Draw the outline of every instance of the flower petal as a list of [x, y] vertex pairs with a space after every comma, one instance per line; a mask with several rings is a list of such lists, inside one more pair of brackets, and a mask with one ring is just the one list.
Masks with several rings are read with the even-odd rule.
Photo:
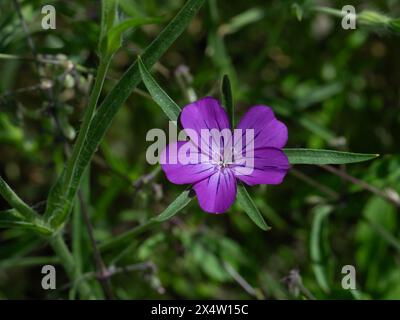
[[199, 134], [201, 133], [201, 129], [216, 129], [221, 130], [230, 128], [228, 117], [224, 108], [220, 105], [219, 101], [211, 97], [205, 97], [185, 106], [182, 111], [180, 118], [181, 124], [184, 129], [191, 129], [195, 130]]
[[[241, 119], [236, 129], [254, 129], [254, 149], [265, 147], [270, 147], [283, 148], [287, 142], [288, 136], [288, 131], [286, 125], [280, 121], [276, 119], [272, 109], [266, 106], [258, 105], [249, 109]], [[243, 138], [243, 147], [244, 149], [246, 139]], [[243, 132], [243, 137], [244, 137], [245, 132]]]
[[189, 150], [183, 155], [187, 155], [186, 161], [183, 161], [182, 156], [182, 150], [188, 147], [192, 142], [178, 141], [168, 145], [161, 154], [160, 159], [161, 166], [169, 181], [176, 184], [190, 184], [205, 179], [214, 173], [215, 167], [209, 163], [200, 161], [201, 157], [196, 146], [194, 149], [198, 151]]
[[[180, 116], [180, 121], [184, 130], [194, 143], [201, 147], [201, 152], [209, 157], [217, 161], [221, 156], [221, 146], [223, 149], [223, 137], [221, 141], [220, 135], [225, 132], [231, 136], [232, 135], [228, 118], [225, 109], [220, 105], [219, 101], [211, 97], [205, 97], [184, 107]], [[205, 136], [204, 134], [210, 134], [210, 136]], [[206, 131], [202, 136], [202, 131]]]
[[250, 157], [243, 157], [235, 160], [235, 164], [231, 168], [237, 178], [249, 185], [264, 184], [280, 184], [290, 167], [290, 165], [287, 157], [283, 151], [276, 148], [269, 147], [267, 148], [259, 148], [254, 151], [254, 160], [253, 164]]
[[203, 211], [211, 213], [222, 213], [227, 211], [231, 206], [236, 198], [237, 186], [235, 177], [232, 171], [228, 169], [219, 170], [209, 177], [196, 183], [193, 187], [197, 195], [200, 206]]

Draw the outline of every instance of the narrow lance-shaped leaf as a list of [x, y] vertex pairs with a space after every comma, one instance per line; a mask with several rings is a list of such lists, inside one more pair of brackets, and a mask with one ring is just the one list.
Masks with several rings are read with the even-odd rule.
[[291, 164], [311, 164], [315, 165], [330, 164], [343, 164], [360, 162], [370, 160], [375, 158], [379, 156], [379, 154], [366, 154], [360, 153], [344, 152], [332, 150], [314, 149], [290, 148], [285, 148], [284, 151], [288, 158]]
[[140, 17], [128, 19], [114, 26], [109, 30], [107, 35], [108, 51], [109, 53], [113, 53], [120, 48], [122, 41], [122, 34], [127, 30], [131, 28], [135, 28], [143, 25], [150, 24], [159, 23], [161, 20], [157, 18], [151, 18]]
[[301, 21], [303, 17], [303, 10], [301, 6], [299, 4], [295, 3], [291, 6], [292, 10], [295, 14], [299, 22], [300, 21]]
[[134, 228], [120, 235], [105, 242], [100, 245], [100, 249], [103, 251], [111, 249], [119, 246], [130, 241], [137, 236], [151, 228], [153, 226], [159, 223], [167, 220], [171, 218], [189, 204], [193, 198], [191, 194], [191, 190], [186, 190], [174, 200], [164, 211], [154, 218], [151, 219], [145, 223]]
[[326, 267], [325, 258], [323, 250], [324, 246], [323, 230], [324, 222], [326, 222], [328, 215], [332, 212], [332, 207], [327, 205], [322, 205], [314, 208], [314, 214], [311, 231], [310, 238], [310, 253], [311, 259], [313, 263], [313, 270], [316, 277], [318, 283], [322, 290], [326, 293], [330, 291], [326, 273]]
[[244, 185], [240, 183], [239, 183], [237, 187], [238, 187], [237, 192], [237, 199], [239, 204], [254, 223], [263, 230], [269, 230], [270, 228], [265, 221], [261, 213], [256, 206], [247, 191]]
[[180, 107], [169, 97], [167, 93], [163, 90], [152, 76], [143, 63], [143, 62], [139, 56], [138, 60], [139, 68], [142, 79], [145, 85], [155, 102], [160, 106], [163, 111], [168, 117], [170, 120], [175, 121], [177, 120], [181, 111]]
[[[55, 222], [52, 223], [58, 226], [64, 222], [71, 208], [71, 204], [81, 180], [82, 175], [117, 112], [122, 105], [141, 81], [140, 72], [136, 61], [124, 74], [120, 80], [113, 88], [103, 101], [90, 124], [87, 136], [79, 154], [76, 160], [73, 164], [68, 164], [73, 166], [72, 180], [67, 182], [67, 190], [58, 187], [59, 181], [52, 190], [48, 199], [48, 206], [46, 209], [46, 216]], [[204, 3], [205, 0], [189, 0], [186, 3], [175, 17], [163, 30], [157, 37], [145, 50], [142, 56], [144, 65], [148, 68], [155, 64], [158, 60], [180, 35]], [[63, 180], [63, 175], [59, 178]]]
[[30, 222], [34, 222], [38, 220], [38, 216], [36, 212], [19, 197], [6, 182], [0, 175], [0, 195], [8, 202], [10, 206], [18, 211], [20, 215], [22, 215], [26, 220]]
[[26, 221], [22, 220], [16, 216], [14, 215], [7, 215], [3, 213], [0, 217], [0, 228], [15, 228], [28, 229], [33, 231], [41, 235], [43, 235], [47, 236], [52, 234], [53, 230], [52, 230], [44, 225], [39, 224], [37, 223], [33, 223]]
[[191, 190], [186, 190], [180, 194], [163, 212], [153, 219], [155, 221], [160, 222], [165, 221], [171, 218], [188, 205], [193, 198], [191, 194]]
[[108, 47], [107, 34], [109, 30], [113, 27], [117, 18], [117, 4], [116, 0], [102, 0], [101, 3], [101, 26], [99, 43], [98, 48], [100, 56], [104, 58], [108, 55]]
[[3, 271], [9, 268], [24, 267], [38, 266], [42, 267], [42, 266], [50, 264], [53, 265], [60, 263], [59, 259], [58, 257], [40, 256], [36, 256], [30, 257], [32, 256], [25, 257], [15, 256], [17, 257], [12, 257], [0, 260], [0, 270]]
[[225, 35], [234, 33], [249, 25], [262, 20], [265, 15], [264, 10], [261, 8], [253, 7], [231, 18], [229, 22], [220, 26], [219, 31], [222, 35]]
[[227, 111], [229, 119], [231, 123], [232, 128], [234, 128], [235, 123], [234, 122], [234, 112], [233, 97], [232, 93], [231, 84], [228, 75], [224, 75], [223, 78], [221, 91], [222, 89], [223, 104], [225, 107]]

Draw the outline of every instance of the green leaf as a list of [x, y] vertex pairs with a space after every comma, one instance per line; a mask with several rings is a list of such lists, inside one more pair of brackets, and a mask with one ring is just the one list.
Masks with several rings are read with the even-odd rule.
[[193, 198], [193, 196], [191, 196], [191, 190], [186, 190], [180, 194], [163, 212], [153, 219], [154, 221], [161, 222], [165, 221], [171, 218], [175, 215], [190, 203]]
[[101, 15], [102, 13], [101, 22], [101, 27], [98, 48], [100, 57], [106, 57], [108, 54], [108, 46], [107, 35], [109, 31], [114, 25], [117, 18], [117, 0], [102, 0], [101, 3]]
[[285, 148], [284, 151], [288, 158], [291, 164], [312, 164], [316, 165], [323, 164], [340, 164], [353, 163], [365, 161], [376, 158], [380, 154], [369, 154], [346, 152], [336, 151], [332, 150], [316, 149], [289, 148]]
[[313, 270], [317, 281], [319, 285], [324, 292], [328, 293], [330, 290], [326, 273], [326, 254], [324, 254], [323, 249], [324, 240], [323, 237], [323, 226], [326, 221], [328, 216], [332, 211], [332, 207], [327, 205], [316, 206], [313, 210], [314, 214], [310, 236], [310, 253], [311, 259], [313, 263]]
[[264, 10], [260, 8], [254, 7], [253, 7], [241, 13], [234, 17], [226, 24], [221, 25], [220, 29], [220, 33], [223, 35], [231, 34], [237, 32], [247, 25], [260, 21], [264, 16]]
[[389, 29], [394, 32], [399, 33], [400, 33], [400, 18], [396, 18], [398, 19], [391, 19], [388, 23]]
[[0, 194], [9, 204], [9, 205], [13, 208], [28, 221], [31, 222], [35, 222], [39, 217], [39, 215], [15, 193], [12, 189], [0, 175]]
[[143, 81], [145, 85], [155, 102], [160, 106], [163, 111], [168, 117], [170, 120], [175, 121], [177, 120], [181, 111], [180, 107], [175, 103], [159, 85], [156, 81], [152, 76], [143, 63], [142, 59], [138, 56], [138, 61], [140, 73]]
[[113, 53], [121, 47], [122, 41], [122, 34], [127, 30], [131, 28], [135, 28], [143, 25], [159, 23], [162, 19], [154, 18], [149, 18], [139, 17], [137, 18], [132, 18], [124, 21], [112, 27], [108, 32], [107, 37], [108, 47], [107, 49], [109, 54]]
[[293, 3], [292, 6], [292, 10], [296, 16], [298, 20], [298, 21], [302, 21], [303, 15], [304, 14], [303, 11], [302, 7], [297, 3]]
[[228, 116], [230, 120], [232, 128], [233, 128], [235, 124], [234, 121], [234, 112], [233, 97], [232, 93], [231, 84], [228, 75], [224, 75], [223, 77], [222, 84], [222, 88], [221, 88], [223, 100], [223, 104], [227, 110]]
[[103, 251], [108, 250], [112, 248], [120, 246], [120, 245], [130, 241], [138, 235], [146, 231], [155, 225], [167, 220], [171, 218], [188, 205], [193, 198], [191, 195], [191, 190], [185, 190], [161, 213], [157, 216], [151, 219], [145, 223], [134, 228], [110, 240], [105, 242], [100, 245], [100, 249]]
[[24, 218], [17, 210], [13, 209], [7, 209], [9, 210], [4, 210], [0, 211], [0, 218], [1, 218], [5, 216], [13, 216], [15, 218], [22, 220]]
[[343, 90], [343, 85], [339, 82], [336, 82], [327, 84], [319, 86], [311, 87], [310, 86], [309, 90], [305, 90], [304, 94], [297, 98], [297, 102], [299, 109], [303, 110], [308, 107], [327, 100], [333, 96], [339, 93]]
[[[91, 122], [84, 142], [79, 151], [74, 163], [68, 163], [68, 167], [74, 168], [70, 178], [64, 184], [65, 174], [62, 174], [49, 196], [46, 211], [46, 216], [53, 218], [56, 227], [60, 226], [65, 220], [69, 213], [83, 174], [91, 159], [119, 109], [141, 81], [141, 77], [137, 61], [130, 66], [130, 67], [105, 98], [99, 107]], [[174, 18], [161, 32], [156, 38], [144, 51], [142, 56], [143, 64], [148, 68], [155, 64], [158, 60], [182, 33], [204, 3], [205, 0], [189, 0], [182, 8]], [[60, 184], [67, 185], [63, 188], [59, 187]]]
[[247, 214], [254, 223], [263, 230], [269, 230], [270, 228], [265, 221], [262, 215], [254, 203], [243, 184], [239, 183], [238, 185], [237, 194], [237, 199], [239, 204]]
[[327, 141], [327, 142], [332, 143], [338, 140], [338, 137], [331, 131], [327, 128], [318, 123], [311, 117], [303, 112], [295, 112], [296, 110], [289, 105], [291, 104], [286, 101], [278, 100], [274, 102], [274, 111], [279, 115], [285, 117], [289, 117], [311, 132], [315, 135], [320, 137]]
[[102, 15], [101, 24], [101, 32], [105, 35], [107, 31], [111, 29], [114, 24], [117, 17], [117, 1], [115, 0], [103, 0], [101, 1], [102, 5], [101, 10]]
[[15, 228], [28, 229], [37, 232], [38, 234], [45, 235], [47, 236], [52, 234], [53, 231], [49, 228], [44, 225], [42, 225], [38, 223], [33, 223], [22, 220], [13, 215], [9, 215], [9, 216], [2, 214], [2, 216], [0, 216], [0, 228]]
[[296, 121], [302, 126], [317, 136], [318, 136], [325, 140], [329, 143], [332, 143], [338, 139], [332, 131], [317, 122], [309, 116], [307, 115], [301, 115], [297, 116], [298, 115], [294, 116], [294, 120]]
[[59, 257], [39, 256], [34, 256], [32, 257], [13, 257], [6, 259], [1, 260], [0, 263], [0, 270], [4, 271], [4, 270], [13, 268], [21, 267], [42, 266], [48, 264], [57, 264], [60, 262], [58, 258]]
[[153, 226], [157, 224], [158, 224], [158, 222], [154, 220], [150, 220], [145, 223], [127, 231], [115, 237], [100, 244], [99, 249], [102, 251], [106, 251], [127, 243], [131, 241], [137, 236], [148, 230]]

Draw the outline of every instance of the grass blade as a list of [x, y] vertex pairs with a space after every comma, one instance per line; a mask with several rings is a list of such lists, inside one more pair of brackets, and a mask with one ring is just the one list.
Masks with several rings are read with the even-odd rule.
[[180, 107], [169, 97], [167, 93], [163, 90], [152, 76], [146, 67], [143, 63], [142, 59], [139, 56], [138, 62], [140, 73], [143, 81], [147, 89], [156, 103], [160, 106], [163, 111], [168, 117], [170, 120], [175, 121], [177, 120], [181, 111]]
[[265, 221], [262, 215], [254, 203], [243, 184], [239, 183], [238, 185], [237, 198], [239, 204], [254, 223], [261, 229], [266, 231], [270, 229], [270, 228]]
[[265, 15], [263, 9], [257, 7], [253, 7], [239, 14], [231, 19], [228, 23], [221, 25], [219, 31], [222, 35], [226, 35], [235, 33], [239, 31], [243, 28], [249, 25], [257, 22], [263, 19]]
[[129, 29], [134, 28], [148, 24], [152, 24], [159, 23], [161, 20], [158, 18], [149, 18], [140, 17], [128, 19], [112, 27], [108, 32], [107, 37], [108, 47], [107, 49], [109, 54], [116, 52], [121, 46], [122, 42], [122, 36], [125, 31]]
[[232, 93], [231, 84], [228, 75], [224, 75], [223, 77], [222, 84], [222, 88], [221, 88], [223, 99], [223, 105], [226, 108], [231, 125], [233, 129], [235, 124], [234, 121], [234, 112], [233, 97]]
[[322, 290], [327, 294], [330, 290], [326, 272], [326, 268], [324, 262], [326, 258], [323, 251], [323, 245], [324, 241], [323, 236], [323, 229], [324, 223], [327, 219], [332, 210], [332, 206], [323, 205], [317, 207], [313, 210], [314, 214], [311, 231], [310, 238], [310, 256], [313, 263], [313, 270], [317, 281]]
[[336, 151], [335, 150], [313, 149], [291, 148], [285, 148], [284, 151], [288, 157], [291, 164], [311, 164], [315, 165], [330, 164], [341, 164], [354, 163], [361, 162], [373, 159], [379, 156], [379, 154], [368, 154]]
[[193, 198], [193, 196], [191, 196], [191, 190], [186, 190], [180, 194], [163, 212], [153, 219], [154, 221], [161, 222], [165, 221], [171, 218], [188, 205]]

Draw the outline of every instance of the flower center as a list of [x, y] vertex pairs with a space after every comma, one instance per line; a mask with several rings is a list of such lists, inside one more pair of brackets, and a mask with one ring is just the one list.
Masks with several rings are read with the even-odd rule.
[[222, 160], [218, 161], [214, 163], [216, 166], [218, 170], [225, 170], [223, 169], [227, 168], [228, 164]]

